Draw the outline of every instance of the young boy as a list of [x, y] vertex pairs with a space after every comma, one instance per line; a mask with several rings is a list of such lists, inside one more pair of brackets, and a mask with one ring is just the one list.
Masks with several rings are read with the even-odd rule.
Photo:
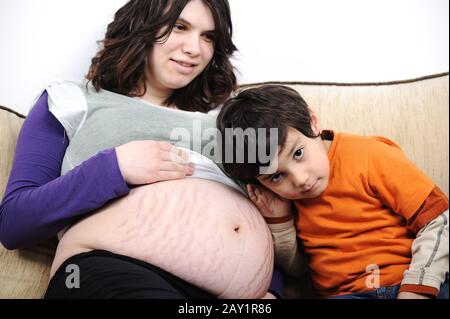
[[[397, 144], [383, 137], [367, 137], [321, 130], [319, 120], [296, 91], [283, 86], [270, 85], [246, 90], [225, 103], [217, 119], [217, 125], [222, 137], [222, 162], [227, 175], [246, 184], [250, 198], [266, 219], [273, 234], [277, 262], [289, 275], [302, 274], [306, 259], [301, 254], [306, 253], [314, 286], [321, 297], [332, 298], [419, 298], [448, 297], [449, 246], [448, 235], [448, 199], [436, 185], [408, 160]], [[259, 154], [270, 149], [270, 143], [260, 143], [264, 139], [277, 142], [278, 147], [268, 163], [264, 163]], [[230, 135], [229, 129], [245, 131], [244, 138], [240, 140], [238, 134]], [[297, 248], [297, 236], [302, 245], [302, 250]]]

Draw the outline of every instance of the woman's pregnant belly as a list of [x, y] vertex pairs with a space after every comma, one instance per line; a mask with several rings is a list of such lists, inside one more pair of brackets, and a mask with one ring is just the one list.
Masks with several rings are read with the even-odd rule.
[[181, 180], [161, 182], [132, 189], [129, 195], [113, 202], [80, 221], [66, 231], [59, 243], [51, 271], [51, 277], [62, 263], [71, 256], [95, 249], [105, 250], [115, 253], [129, 256], [155, 265], [221, 298], [261, 298], [269, 288], [273, 267], [273, 246], [271, 236], [264, 220], [254, 205], [239, 192], [214, 181], [190, 178]]

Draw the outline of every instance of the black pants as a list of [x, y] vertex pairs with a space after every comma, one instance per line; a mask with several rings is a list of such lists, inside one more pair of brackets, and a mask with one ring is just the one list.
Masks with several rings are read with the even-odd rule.
[[[78, 254], [66, 260], [51, 279], [44, 299], [51, 299], [175, 299], [210, 299], [215, 298], [211, 294], [157, 267], [139, 260], [105, 251], [94, 250], [90, 252]], [[79, 281], [71, 280], [79, 273]]]

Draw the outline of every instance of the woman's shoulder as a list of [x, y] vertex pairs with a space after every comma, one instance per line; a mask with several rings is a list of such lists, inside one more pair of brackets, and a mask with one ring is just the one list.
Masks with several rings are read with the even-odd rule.
[[45, 87], [44, 90], [46, 90], [49, 94], [66, 95], [69, 97], [76, 95], [81, 93], [82, 94], [84, 90], [88, 89], [89, 85], [85, 82], [78, 82], [63, 80], [52, 80], [54, 81], [50, 81]]
[[57, 80], [48, 84], [45, 89], [48, 94], [48, 106], [49, 110], [58, 120], [64, 127], [70, 139], [76, 132], [82, 124], [84, 122], [88, 109], [84, 90], [87, 89], [86, 84], [61, 80]]

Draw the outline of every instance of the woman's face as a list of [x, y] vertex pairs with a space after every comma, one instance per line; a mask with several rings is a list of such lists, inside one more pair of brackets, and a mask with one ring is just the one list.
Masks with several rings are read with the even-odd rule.
[[214, 45], [215, 23], [210, 9], [204, 4], [202, 0], [190, 0], [181, 13], [171, 33], [166, 42], [155, 44], [149, 55], [149, 66], [146, 76], [147, 81], [146, 85], [151, 94], [164, 98], [168, 97], [172, 91], [186, 86], [203, 71], [211, 60], [214, 54]]

